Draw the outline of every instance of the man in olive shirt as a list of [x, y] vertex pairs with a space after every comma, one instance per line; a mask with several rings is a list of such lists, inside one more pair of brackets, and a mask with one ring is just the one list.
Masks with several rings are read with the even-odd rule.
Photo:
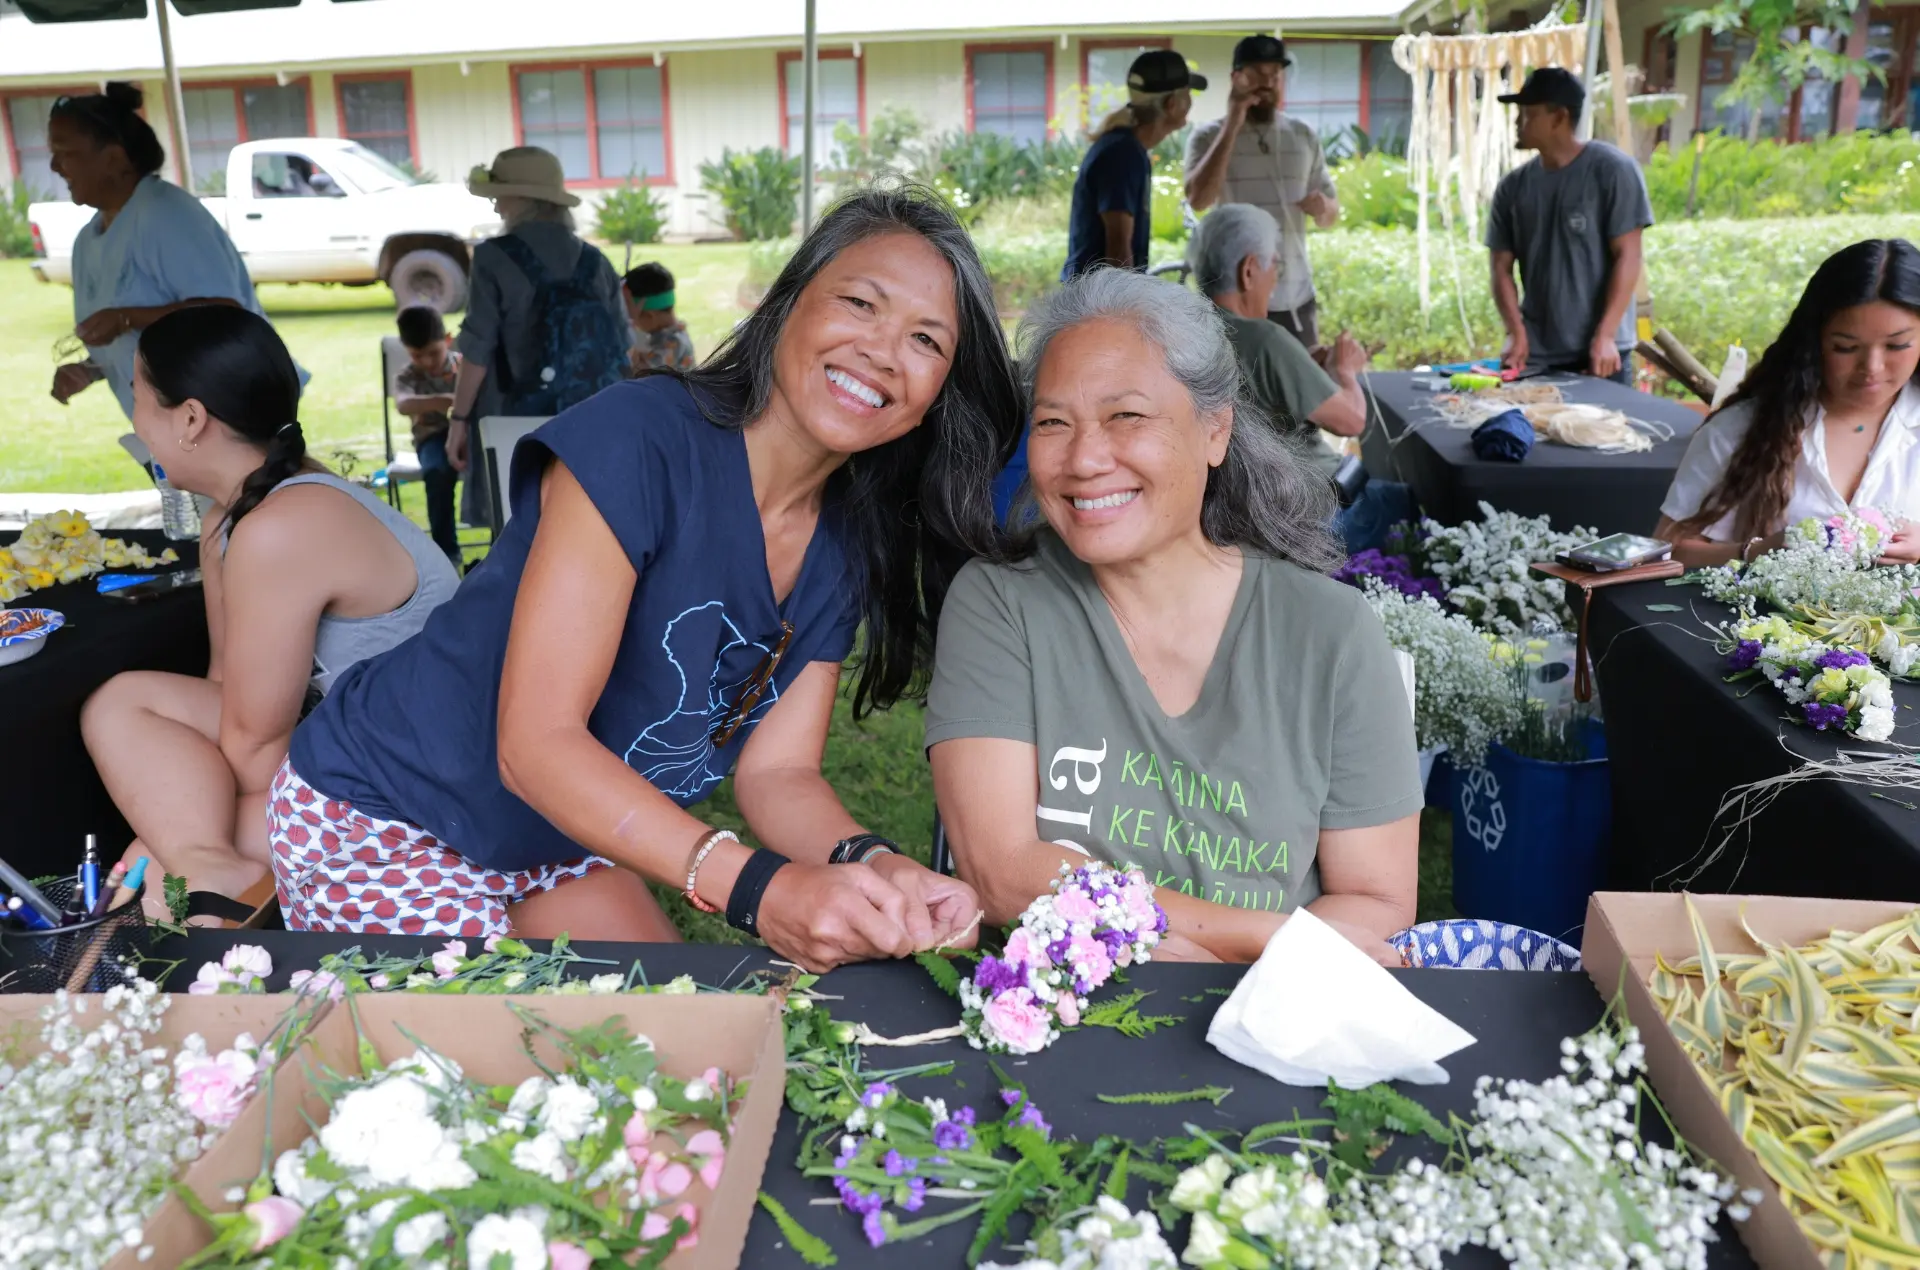
[[[1276, 428], [1301, 444], [1331, 479], [1342, 458], [1324, 443], [1320, 429], [1341, 437], [1359, 437], [1368, 420], [1366, 393], [1359, 378], [1369, 360], [1363, 347], [1344, 329], [1324, 353], [1325, 365], [1265, 317], [1280, 258], [1277, 224], [1263, 210], [1243, 204], [1226, 204], [1203, 218], [1190, 244], [1190, 260], [1199, 289], [1216, 303], [1226, 323], [1249, 397], [1266, 412]], [[1335, 520], [1350, 553], [1383, 545], [1388, 529], [1414, 515], [1410, 490], [1403, 484], [1370, 480]]]
[[1189, 139], [1185, 165], [1187, 200], [1197, 212], [1220, 203], [1251, 204], [1270, 214], [1279, 230], [1282, 256], [1267, 316], [1311, 348], [1319, 343], [1313, 274], [1305, 248], [1306, 219], [1325, 229], [1337, 223], [1340, 208], [1317, 134], [1311, 125], [1279, 111], [1289, 59], [1283, 40], [1268, 36], [1249, 36], [1235, 45], [1230, 93], [1225, 118], [1196, 126]]

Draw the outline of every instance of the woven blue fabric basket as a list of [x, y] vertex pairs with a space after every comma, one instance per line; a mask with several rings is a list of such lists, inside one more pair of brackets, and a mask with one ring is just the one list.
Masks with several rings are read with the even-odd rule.
[[1481, 919], [1449, 919], [1418, 924], [1391, 936], [1388, 942], [1402, 953], [1412, 967], [1499, 970], [1577, 971], [1583, 969], [1579, 950], [1563, 942], [1525, 927]]

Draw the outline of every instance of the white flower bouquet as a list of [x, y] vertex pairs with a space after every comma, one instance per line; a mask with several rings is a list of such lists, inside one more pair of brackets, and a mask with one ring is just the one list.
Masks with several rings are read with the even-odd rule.
[[1598, 532], [1576, 526], [1569, 534], [1555, 531], [1546, 517], [1524, 517], [1496, 510], [1484, 502], [1479, 505], [1482, 519], [1451, 528], [1423, 519], [1411, 547], [1423, 572], [1438, 578], [1446, 589], [1448, 602], [1478, 626], [1508, 639], [1573, 627], [1573, 617], [1564, 600], [1562, 582], [1530, 572], [1531, 563], [1554, 560], [1558, 554], [1597, 539]]
[[729, 1108], [740, 1089], [717, 1067], [684, 1081], [662, 1070], [649, 1037], [630, 1034], [619, 1018], [568, 1031], [511, 1001], [506, 1006], [523, 1025], [521, 1044], [539, 1072], [512, 1086], [486, 1086], [468, 1077], [457, 1060], [424, 1045], [386, 1064], [363, 1034], [359, 1039], [361, 1072], [315, 1079], [331, 1113], [313, 1136], [277, 1156], [270, 1174], [228, 1199], [249, 1201], [237, 1213], [201, 1213], [219, 1233], [196, 1266], [347, 1265], [387, 1270], [428, 1265], [485, 1270], [587, 1270], [588, 1266], [657, 1261], [700, 1240], [696, 1184], [711, 1192], [719, 1185], [729, 1152]]
[[1411, 597], [1371, 579], [1364, 588], [1369, 604], [1384, 625], [1390, 644], [1415, 658], [1415, 715], [1417, 742], [1422, 749], [1446, 747], [1456, 763], [1469, 767], [1483, 763], [1488, 745], [1510, 733], [1521, 721], [1522, 702], [1515, 694], [1508, 662], [1500, 656], [1498, 641], [1460, 614], [1449, 612], [1430, 596]]

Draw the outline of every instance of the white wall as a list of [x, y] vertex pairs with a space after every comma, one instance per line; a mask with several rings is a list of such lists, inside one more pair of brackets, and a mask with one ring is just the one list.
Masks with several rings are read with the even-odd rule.
[[472, 167], [490, 163], [495, 154], [515, 144], [510, 79], [505, 63], [472, 63], [464, 76], [458, 65], [431, 65], [414, 69], [412, 78], [418, 160], [421, 167], [444, 181], [462, 182]]
[[870, 121], [888, 104], [913, 110], [936, 132], [962, 128], [965, 121], [965, 78], [964, 43], [953, 40], [901, 42], [879, 42], [863, 45], [867, 117]]

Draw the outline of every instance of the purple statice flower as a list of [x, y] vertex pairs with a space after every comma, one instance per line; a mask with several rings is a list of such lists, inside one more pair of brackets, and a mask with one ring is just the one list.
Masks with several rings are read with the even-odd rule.
[[1728, 657], [1728, 668], [1737, 672], [1748, 670], [1756, 664], [1762, 652], [1763, 646], [1758, 640], [1740, 640], [1735, 649]]
[[1070, 943], [1068, 938], [1063, 936], [1047, 945], [1046, 951], [1051, 962], [1057, 966], [1065, 964]]
[[1043, 1117], [1039, 1109], [1033, 1105], [1029, 1104], [1023, 1108], [1015, 1123], [1021, 1126], [1031, 1128], [1040, 1132], [1043, 1137], [1050, 1136], [1051, 1126]]
[[974, 983], [983, 993], [990, 996], [1025, 985], [1025, 976], [1018, 967], [991, 955], [986, 955], [981, 958], [974, 971]]
[[1169, 924], [1169, 917], [1163, 909], [1158, 912], [1155, 925], [1155, 934], [1163, 934], [1167, 931]]
[[882, 1224], [879, 1211], [875, 1210], [866, 1214], [863, 1219], [862, 1226], [863, 1232], [872, 1248], [879, 1249], [886, 1241], [886, 1234]]
[[900, 1202], [900, 1207], [909, 1212], [917, 1212], [924, 1206], [927, 1184], [923, 1178], [915, 1177], [908, 1181], [908, 1193]]
[[1833, 648], [1822, 654], [1815, 660], [1814, 665], [1821, 669], [1837, 669], [1844, 670], [1850, 667], [1870, 664], [1870, 658], [1866, 653], [1850, 648]]
[[885, 1099], [894, 1092], [894, 1087], [886, 1082], [875, 1082], [867, 1086], [860, 1099], [861, 1104], [870, 1109], [878, 1109]]
[[899, 1177], [911, 1171], [913, 1167], [911, 1163], [896, 1150], [890, 1149], [886, 1154], [883, 1160], [883, 1168], [886, 1174], [891, 1177]]
[[965, 1150], [970, 1146], [972, 1137], [970, 1127], [955, 1118], [939, 1122], [933, 1127], [932, 1139], [935, 1146], [943, 1150]]
[[845, 1168], [858, 1155], [861, 1144], [861, 1140], [849, 1137], [844, 1141], [839, 1153], [835, 1159], [835, 1167]]
[[972, 1106], [963, 1106], [952, 1115], [952, 1120], [964, 1125], [971, 1126], [976, 1123], [976, 1114]]
[[1020, 1090], [1013, 1088], [1003, 1088], [1000, 1092], [1000, 1097], [1004, 1105], [1011, 1107], [1017, 1104], [1023, 1099], [1024, 1095]]
[[1830, 727], [1843, 729], [1847, 719], [1847, 708], [1843, 705], [1806, 702], [1803, 707], [1808, 724], [1818, 730], [1825, 730]]
[[884, 1197], [878, 1193], [868, 1193], [843, 1178], [835, 1178], [835, 1186], [843, 1204], [849, 1211], [869, 1215], [876, 1215], [884, 1206]]

